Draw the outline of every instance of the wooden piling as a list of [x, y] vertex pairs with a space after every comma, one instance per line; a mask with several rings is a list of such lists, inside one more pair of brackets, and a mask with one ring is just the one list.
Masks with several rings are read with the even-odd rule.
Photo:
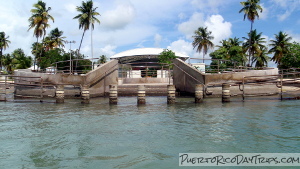
[[145, 104], [146, 103], [145, 96], [146, 98], [145, 86], [143, 85], [138, 85], [138, 91], [137, 104]]
[[64, 91], [64, 85], [58, 85], [57, 84], [55, 93], [56, 103], [64, 103], [64, 94], [65, 96]]
[[81, 103], [85, 104], [89, 104], [90, 102], [90, 97], [89, 86], [85, 85], [81, 87]]
[[195, 103], [199, 103], [203, 102], [203, 84], [196, 84], [195, 89]]
[[222, 102], [230, 102], [230, 84], [226, 83], [223, 83], [222, 86]]
[[109, 95], [109, 104], [117, 104], [118, 102], [118, 98], [117, 85], [109, 85], [110, 92]]
[[167, 88], [168, 92], [167, 101], [168, 104], [174, 104], [175, 102], [175, 97], [176, 99], [175, 94], [176, 89], [175, 91], [175, 85], [168, 85]]

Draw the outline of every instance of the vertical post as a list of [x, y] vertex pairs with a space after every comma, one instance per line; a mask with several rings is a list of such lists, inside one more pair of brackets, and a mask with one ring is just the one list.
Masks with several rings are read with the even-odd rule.
[[6, 101], [7, 87], [7, 76], [5, 76], [5, 80], [4, 89], [4, 93], [3, 98], [1, 95], [0, 101]]
[[90, 103], [90, 97], [89, 86], [85, 85], [83, 85], [81, 89], [81, 99], [82, 99], [81, 103], [86, 104]]
[[167, 101], [168, 104], [174, 104], [175, 102], [175, 97], [176, 99], [175, 94], [175, 85], [168, 85], [167, 88], [168, 92]]
[[109, 104], [117, 104], [118, 100], [118, 98], [117, 85], [109, 85], [110, 92], [109, 95]]
[[243, 84], [243, 93], [242, 96], [244, 102], [245, 99], [245, 85], [244, 87], [245, 83], [245, 77], [243, 77], [242, 86]]
[[230, 84], [226, 83], [223, 83], [222, 86], [222, 102], [230, 102]]
[[104, 96], [106, 96], [106, 73], [105, 71], [104, 77], [104, 81], [103, 84], [104, 82], [103, 88], [104, 86]]
[[143, 85], [138, 85], [138, 91], [137, 104], [145, 104], [146, 103], [145, 96], [146, 98], [145, 86]]
[[64, 85], [57, 85], [55, 93], [56, 99], [56, 103], [64, 103]]
[[195, 89], [195, 103], [199, 103], [203, 102], [203, 85], [201, 84], [196, 84]]
[[43, 99], [43, 78], [41, 78], [41, 89], [40, 93], [41, 91], [40, 98]]
[[283, 99], [283, 74], [279, 75], [281, 76], [280, 83], [281, 81], [280, 87], [281, 85], [281, 91], [280, 96], [282, 101]]
[[218, 58], [218, 74], [220, 72], [219, 67], [220, 69], [220, 60]]

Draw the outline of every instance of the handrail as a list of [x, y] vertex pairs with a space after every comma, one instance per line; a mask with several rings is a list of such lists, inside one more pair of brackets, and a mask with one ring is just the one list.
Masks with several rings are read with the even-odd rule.
[[[112, 66], [107, 70], [103, 73], [97, 76], [91, 80], [90, 81], [87, 85], [89, 86], [93, 86], [95, 82], [97, 82], [98, 79], [102, 79], [100, 78], [106, 76], [107, 72], [113, 72], [111, 69], [116, 67], [119, 63], [116, 63], [116, 64]], [[89, 73], [91, 73], [90, 71]]]
[[211, 95], [212, 93], [213, 92], [207, 91], [208, 86], [206, 85], [202, 82], [197, 79], [185, 71], [176, 64], [174, 62], [173, 65], [174, 65], [183, 72], [189, 76], [196, 81], [203, 85], [203, 88], [205, 92], [207, 95]]

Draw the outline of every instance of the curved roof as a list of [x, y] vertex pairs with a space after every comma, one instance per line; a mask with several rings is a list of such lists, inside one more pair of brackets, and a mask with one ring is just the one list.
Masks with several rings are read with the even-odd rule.
[[[138, 48], [136, 49], [129, 50], [122, 52], [118, 53], [110, 57], [110, 59], [116, 59], [124, 57], [139, 56], [156, 56], [160, 55], [161, 51], [162, 53], [164, 49], [162, 48]], [[188, 59], [190, 57], [188, 56], [178, 52], [174, 52], [177, 57]]]

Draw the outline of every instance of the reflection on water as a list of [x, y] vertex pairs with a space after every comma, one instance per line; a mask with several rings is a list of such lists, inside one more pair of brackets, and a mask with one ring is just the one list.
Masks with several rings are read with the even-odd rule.
[[78, 100], [66, 100], [66, 104], [41, 103], [37, 102], [23, 103], [1, 102], [0, 119], [0, 163], [2, 168], [36, 168], [40, 167], [49, 168], [178, 168], [178, 153], [258, 153], [299, 153], [299, 132], [300, 124], [298, 111], [300, 107], [299, 101], [257, 100], [253, 99], [245, 102], [237, 101], [224, 104], [218, 99], [206, 99], [203, 104], [193, 104], [193, 98], [178, 98], [176, 105], [166, 105], [166, 97], [147, 97], [147, 105], [136, 105], [136, 97], [120, 97], [118, 105], [108, 105], [108, 98], [99, 98], [91, 100], [91, 104], [85, 105], [80, 104]]

